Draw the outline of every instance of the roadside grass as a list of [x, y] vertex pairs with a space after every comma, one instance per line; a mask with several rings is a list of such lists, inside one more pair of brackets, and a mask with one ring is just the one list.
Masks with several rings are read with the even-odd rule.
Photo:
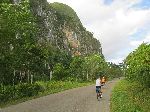
[[93, 84], [93, 82], [79, 82], [63, 81], [54, 81], [44, 82], [40, 81], [42, 82], [36, 82], [36, 84], [38, 84], [40, 86], [38, 94], [30, 97], [24, 97], [16, 99], [12, 99], [5, 102], [0, 102], [0, 108], [3, 108], [8, 106], [17, 104], [25, 101], [30, 100], [44, 96], [51, 94], [57, 93], [63, 91], [68, 90], [74, 88], [86, 86]]
[[149, 112], [150, 110], [150, 88], [145, 88], [136, 82], [130, 82], [125, 79], [124, 79], [120, 81], [119, 81], [115, 87], [114, 88], [112, 92], [111, 100], [111, 104], [110, 106], [111, 112]]
[[42, 86], [44, 90], [42, 92], [41, 91], [39, 95], [41, 96], [51, 94], [60, 92], [66, 90], [75, 88], [80, 87], [86, 86], [94, 83], [92, 82], [69, 82], [65, 81], [67, 82], [59, 81], [54, 81], [52, 82], [46, 82], [48, 83], [41, 82], [37, 82], [40, 86], [41, 84], [41, 88]]

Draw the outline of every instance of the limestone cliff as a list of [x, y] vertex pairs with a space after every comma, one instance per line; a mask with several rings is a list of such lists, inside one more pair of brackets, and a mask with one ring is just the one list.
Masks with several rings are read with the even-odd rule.
[[[50, 44], [57, 49], [62, 50], [60, 51], [65, 51], [73, 56], [76, 55], [89, 55], [94, 53], [99, 54], [103, 57], [101, 45], [99, 41], [95, 38], [94, 38], [92, 33], [86, 30], [83, 26], [75, 11], [70, 7], [67, 5], [60, 3], [49, 3], [45, 0], [29, 0], [30, 8], [31, 11], [36, 19], [36, 22], [38, 26], [39, 32], [38, 30], [37, 36], [39, 43], [46, 44]], [[10, 0], [11, 2], [16, 4], [22, 1], [20, 0]]]

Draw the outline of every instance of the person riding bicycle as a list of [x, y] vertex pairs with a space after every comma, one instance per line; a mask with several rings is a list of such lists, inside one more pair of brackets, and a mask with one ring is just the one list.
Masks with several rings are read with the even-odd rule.
[[96, 78], [96, 86], [95, 84], [96, 88], [97, 98], [97, 100], [99, 96], [102, 98], [101, 85], [101, 78], [99, 76], [97, 80]]

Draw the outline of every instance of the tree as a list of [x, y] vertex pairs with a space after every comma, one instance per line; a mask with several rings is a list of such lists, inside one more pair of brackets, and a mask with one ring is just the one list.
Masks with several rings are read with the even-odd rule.
[[70, 69], [70, 77], [74, 78], [76, 81], [81, 80], [79, 81], [84, 80], [83, 75], [82, 77], [83, 68], [84, 58], [79, 56], [74, 56], [76, 57], [73, 57], [72, 61], [71, 61], [69, 69]]
[[[1, 71], [3, 81], [3, 83], [10, 84], [14, 81], [15, 76], [13, 75], [16, 75], [14, 71], [20, 71], [20, 75], [21, 73], [21, 71], [27, 67], [27, 62], [26, 62], [28, 58], [27, 57], [29, 53], [29, 49], [30, 49], [35, 45], [36, 41], [35, 37], [36, 27], [35, 20], [32, 15], [29, 9], [29, 5], [28, 1], [24, 1], [19, 4], [14, 4], [4, 3], [0, 4], [0, 22], [1, 26], [0, 31], [0, 48], [1, 46], [0, 55], [0, 61], [2, 64], [1, 68], [2, 68], [3, 71]], [[7, 77], [11, 77], [9, 81]], [[22, 80], [20, 79], [19, 79], [20, 81]], [[22, 77], [21, 75], [20, 78]]]
[[126, 76], [128, 80], [140, 82], [141, 84], [145, 86], [150, 87], [150, 51], [149, 53], [150, 49], [150, 44], [144, 43], [140, 45], [136, 50], [129, 54], [125, 60], [125, 76]]
[[96, 78], [98, 74], [99, 76], [103, 74], [99, 74], [101, 73], [105, 73], [107, 66], [107, 64], [103, 58], [99, 55], [91, 55], [86, 57], [85, 56], [84, 70], [86, 77], [87, 80], [92, 80]]
[[123, 71], [122, 66], [124, 65], [120, 64], [119, 65], [112, 63], [108, 63], [108, 68], [106, 74], [108, 74], [108, 77], [111, 78], [115, 78], [123, 76]]

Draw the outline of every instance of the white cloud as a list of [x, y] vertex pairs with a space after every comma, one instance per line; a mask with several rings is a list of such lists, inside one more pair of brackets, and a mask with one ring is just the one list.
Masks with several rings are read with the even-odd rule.
[[136, 40], [135, 42], [131, 42], [131, 40], [130, 35], [134, 34], [137, 30], [143, 27], [147, 24], [150, 24], [150, 9], [145, 9], [145, 10], [133, 7], [131, 6], [133, 5], [140, 2], [142, 0], [114, 0], [110, 5], [106, 5], [104, 4], [104, 0], [57, 0], [49, 0], [47, 1], [54, 2], [59, 2], [64, 3], [72, 7], [76, 12], [84, 26], [90, 31], [94, 33], [96, 39], [97, 38], [101, 42], [103, 50], [103, 53], [107, 61], [108, 60], [117, 60], [117, 58], [120, 62], [122, 60], [119, 60], [125, 58], [130, 51], [134, 49], [133, 44], [136, 44]]

